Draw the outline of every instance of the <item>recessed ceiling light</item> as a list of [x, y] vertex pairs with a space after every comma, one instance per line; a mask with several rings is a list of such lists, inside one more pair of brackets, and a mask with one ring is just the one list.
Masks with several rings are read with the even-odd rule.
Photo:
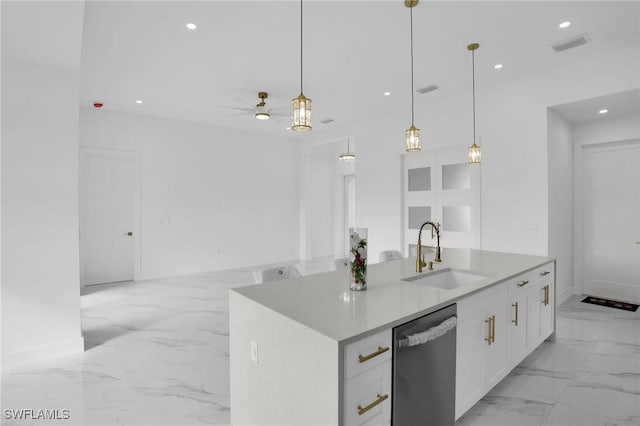
[[494, 64], [494, 69], [501, 69], [503, 68], [503, 64], [496, 64], [495, 66]]
[[142, 104], [143, 102], [143, 101], [139, 99], [135, 101], [137, 104]]
[[557, 26], [561, 29], [564, 29], [569, 27], [571, 25], [571, 21], [565, 21], [561, 23]]
[[602, 109], [597, 112], [600, 114], [604, 114], [608, 113], [608, 109]]
[[191, 30], [195, 30], [197, 27], [197, 25], [193, 23], [188, 23], [187, 22], [186, 27]]
[[385, 95], [383, 96], [390, 96], [391, 94], [391, 92], [387, 91], [386, 90], [383, 94]]
[[289, 126], [285, 128], [287, 129], [285, 130], [291, 130], [291, 127]]

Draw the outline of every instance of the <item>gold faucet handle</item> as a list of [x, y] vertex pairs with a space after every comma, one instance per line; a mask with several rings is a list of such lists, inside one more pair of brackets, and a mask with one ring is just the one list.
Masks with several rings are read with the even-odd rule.
[[425, 256], [423, 253], [421, 261], [421, 266], [424, 266], [422, 267], [426, 266]]

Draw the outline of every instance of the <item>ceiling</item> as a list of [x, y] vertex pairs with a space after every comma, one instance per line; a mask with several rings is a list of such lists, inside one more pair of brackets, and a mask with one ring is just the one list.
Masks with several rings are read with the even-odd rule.
[[[569, 122], [573, 124], [592, 120], [631, 115], [635, 115], [640, 117], [640, 89], [636, 89], [578, 101], [551, 107], [558, 113]], [[599, 115], [599, 111], [606, 109], [607, 113]]]
[[[85, 8], [81, 65], [81, 104], [89, 106], [95, 101], [104, 102], [106, 109], [209, 123], [213, 125], [286, 135], [287, 119], [261, 121], [228, 107], [250, 107], [257, 104], [257, 91], [269, 91], [268, 105], [287, 116], [290, 99], [300, 93], [299, 68], [299, 3], [295, 1], [237, 1], [87, 1]], [[476, 53], [476, 77], [479, 90], [512, 79], [566, 65], [570, 62], [617, 49], [640, 49], [640, 2], [440, 1], [423, 1], [414, 9], [415, 89], [437, 84], [439, 94], [471, 90], [471, 64], [467, 44], [477, 41], [481, 46]], [[409, 11], [401, 1], [304, 1], [304, 93], [313, 100], [314, 133], [377, 113], [410, 109]], [[588, 33], [590, 44], [557, 54], [549, 46], [554, 43], [582, 33]], [[416, 108], [429, 100], [431, 95], [416, 94]], [[562, 31], [557, 25], [568, 18], [574, 24]], [[187, 30], [186, 22], [197, 23], [197, 31]], [[500, 71], [492, 68], [497, 62], [505, 65]], [[335, 119], [332, 124], [321, 124], [320, 120]]]

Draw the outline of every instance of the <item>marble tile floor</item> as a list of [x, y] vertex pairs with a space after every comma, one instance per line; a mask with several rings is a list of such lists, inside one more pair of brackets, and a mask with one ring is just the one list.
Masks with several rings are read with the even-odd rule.
[[[82, 324], [86, 350], [84, 354], [3, 371], [0, 398], [2, 410], [24, 408], [69, 410], [70, 419], [47, 422], [40, 420], [23, 421], [7, 420], [0, 409], [1, 425], [192, 425], [229, 423], [228, 289], [254, 283], [257, 276], [255, 267], [139, 282], [130, 282], [88, 287], [81, 296]], [[546, 342], [529, 357], [455, 424], [460, 426], [538, 425], [551, 426], [640, 425], [640, 314], [580, 303], [578, 297], [572, 297], [558, 309], [558, 340], [554, 343]], [[304, 275], [330, 270], [330, 259], [320, 259], [315, 261], [295, 263]]]

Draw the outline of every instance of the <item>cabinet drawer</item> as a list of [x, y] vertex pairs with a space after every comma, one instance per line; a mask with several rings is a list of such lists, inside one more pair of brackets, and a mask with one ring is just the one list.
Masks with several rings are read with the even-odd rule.
[[534, 286], [538, 282], [536, 281], [534, 271], [529, 271], [508, 280], [509, 295], [512, 296], [516, 295], [528, 290]]
[[384, 331], [349, 344], [344, 347], [344, 378], [348, 379], [357, 375], [368, 369], [376, 366], [392, 358], [392, 330], [389, 329]]
[[554, 276], [555, 272], [555, 265], [553, 261], [549, 263], [535, 269], [531, 272], [532, 280], [537, 283], [545, 280], [549, 281], [553, 281]]
[[553, 280], [555, 270], [555, 266], [553, 262], [551, 262], [519, 275], [509, 280], [508, 279], [509, 293], [511, 295], [515, 295], [532, 287], [538, 283], [545, 280]]
[[391, 360], [389, 359], [380, 364], [368, 369], [361, 374], [350, 379], [344, 381], [344, 425], [350, 425], [377, 424], [380, 422], [384, 423], [390, 421], [391, 411]]

